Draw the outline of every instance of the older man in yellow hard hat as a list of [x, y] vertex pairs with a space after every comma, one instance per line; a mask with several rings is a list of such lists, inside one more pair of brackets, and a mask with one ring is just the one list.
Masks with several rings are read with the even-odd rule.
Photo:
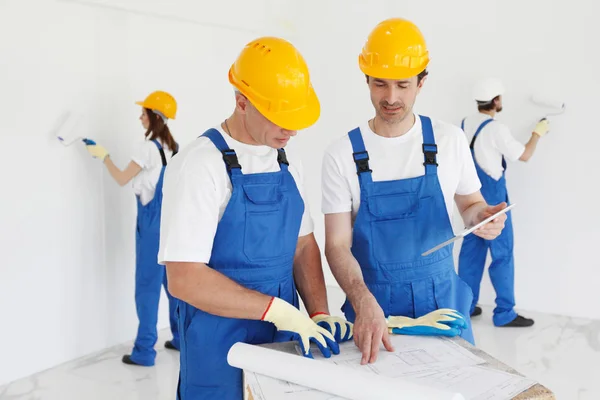
[[[256, 344], [297, 339], [305, 355], [310, 356], [309, 342], [316, 343], [325, 357], [340, 352], [337, 342], [351, 339], [351, 326], [343, 319], [329, 315], [319, 249], [313, 234], [313, 223], [304, 197], [302, 169], [297, 159], [288, 158], [283, 148], [297, 131], [311, 126], [319, 117], [320, 105], [310, 81], [308, 68], [301, 54], [287, 41], [271, 37], [255, 39], [244, 48], [230, 70], [229, 79], [235, 90], [235, 111], [223, 123], [205, 133], [176, 157], [168, 169], [165, 181], [159, 262], [166, 265], [171, 294], [181, 300], [179, 311], [181, 342], [181, 364], [178, 394], [180, 400], [215, 399], [242, 400], [242, 371], [228, 365], [226, 358], [230, 347], [237, 342]], [[311, 317], [300, 312], [297, 289]]]

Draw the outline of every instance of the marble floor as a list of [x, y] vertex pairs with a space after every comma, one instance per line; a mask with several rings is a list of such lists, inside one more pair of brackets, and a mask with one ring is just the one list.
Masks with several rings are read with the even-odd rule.
[[[594, 321], [533, 313], [524, 314], [537, 320], [535, 326], [527, 329], [507, 328], [495, 328], [491, 322], [491, 307], [483, 307], [483, 315], [474, 318], [473, 324], [478, 347], [527, 376], [538, 381], [553, 391], [559, 400], [600, 400], [600, 321]], [[131, 343], [126, 343], [82, 358], [1, 387], [0, 400], [72, 400], [76, 399], [97, 400], [145, 400], [174, 399], [178, 370], [178, 353], [164, 348], [162, 344], [169, 339], [167, 329], [160, 332], [156, 365], [151, 368], [128, 366], [121, 363], [120, 357], [131, 349]], [[332, 311], [338, 309], [341, 302], [340, 294], [330, 289]]]

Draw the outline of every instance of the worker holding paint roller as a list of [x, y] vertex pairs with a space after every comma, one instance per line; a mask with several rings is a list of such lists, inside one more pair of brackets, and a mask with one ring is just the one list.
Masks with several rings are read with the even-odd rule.
[[[428, 74], [429, 53], [422, 33], [412, 22], [397, 17], [380, 22], [371, 32], [359, 58], [359, 67], [364, 74], [376, 115], [332, 144], [325, 152], [322, 169], [322, 210], [325, 215], [326, 241], [326, 256], [334, 276], [346, 294], [347, 299], [342, 308], [348, 320], [354, 323], [354, 339], [362, 354], [362, 364], [375, 362], [381, 342], [391, 352], [389, 333], [424, 335], [460, 336], [474, 343], [469, 316], [472, 294], [470, 289], [456, 274], [450, 245], [425, 256], [421, 255], [424, 251], [454, 236], [451, 224], [451, 214], [455, 202], [467, 226], [473, 226], [506, 207], [504, 202], [487, 204], [479, 191], [480, 185], [464, 136], [458, 128], [446, 123], [414, 114], [413, 106]], [[502, 215], [474, 231], [475, 235], [491, 240], [500, 234], [506, 217]]]
[[[234, 86], [235, 106], [232, 115], [219, 125], [209, 129], [178, 155], [166, 172], [159, 261], [166, 265], [171, 293], [181, 300], [179, 311], [181, 340], [181, 363], [177, 399], [209, 399], [238, 400], [243, 398], [242, 371], [227, 364], [227, 352], [237, 341], [254, 344], [297, 340], [304, 355], [311, 357], [309, 343], [314, 342], [326, 358], [339, 352], [338, 342], [352, 339], [352, 326], [343, 319], [329, 315], [319, 248], [313, 234], [313, 224], [305, 197], [302, 168], [297, 158], [289, 157], [284, 148], [297, 131], [315, 124], [320, 114], [320, 103], [311, 84], [307, 65], [299, 52], [286, 40], [265, 36], [247, 44], [229, 70], [229, 81]], [[298, 291], [311, 318], [299, 311]]]
[[[538, 142], [549, 130], [549, 122], [545, 118], [537, 123], [527, 143], [523, 145], [513, 137], [508, 127], [494, 118], [503, 109], [502, 96], [505, 91], [503, 84], [497, 79], [489, 78], [478, 82], [473, 91], [473, 97], [477, 104], [479, 113], [467, 117], [462, 120], [461, 126], [470, 141], [470, 147], [479, 178], [482, 184], [481, 191], [487, 202], [509, 202], [505, 177], [506, 161], [527, 161], [533, 156]], [[496, 292], [496, 306], [493, 317], [494, 325], [501, 327], [528, 327], [534, 324], [534, 320], [518, 315], [515, 311], [513, 237], [512, 216], [510, 211], [502, 233], [494, 242], [472, 235], [464, 237], [459, 257], [459, 275], [472, 289], [474, 296], [470, 311], [471, 316], [481, 315], [482, 309], [477, 305], [488, 249], [491, 254], [492, 261], [489, 267], [490, 280]]]
[[122, 361], [129, 365], [152, 366], [155, 362], [156, 353], [154, 346], [157, 340], [157, 325], [159, 301], [161, 292], [161, 286], [164, 286], [169, 303], [169, 318], [173, 339], [166, 342], [164, 347], [174, 350], [179, 350], [179, 335], [176, 315], [177, 301], [168, 291], [165, 269], [157, 261], [159, 243], [163, 179], [168, 160], [177, 153], [178, 145], [172, 135], [168, 126], [168, 121], [175, 118], [178, 104], [169, 93], [162, 91], [154, 91], [145, 100], [135, 103], [142, 107], [140, 119], [145, 131], [145, 139], [124, 171], [115, 165], [104, 147], [88, 139], [86, 148], [92, 156], [103, 161], [110, 174], [119, 185], [123, 186], [131, 181], [137, 200], [135, 298], [137, 314], [139, 321], [138, 330], [132, 354], [123, 356]]

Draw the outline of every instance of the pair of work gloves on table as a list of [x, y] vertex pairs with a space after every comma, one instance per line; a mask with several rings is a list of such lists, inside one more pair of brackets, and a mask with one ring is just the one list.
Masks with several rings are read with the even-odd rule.
[[[291, 332], [298, 341], [304, 356], [313, 358], [310, 349], [311, 341], [317, 345], [324, 357], [329, 358], [332, 354], [339, 354], [339, 343], [353, 339], [353, 324], [342, 318], [323, 313], [318, 313], [309, 318], [294, 306], [279, 298], [273, 297], [271, 302], [264, 314], [262, 320], [273, 323], [279, 331]], [[455, 310], [447, 309], [439, 309], [415, 319], [402, 316], [391, 316], [387, 318], [389, 332], [394, 334], [457, 337], [468, 326], [464, 317]]]
[[403, 316], [391, 316], [387, 318], [389, 333], [409, 335], [432, 336], [443, 336], [452, 337], [459, 336], [468, 326], [466, 319], [461, 313], [451, 309], [439, 309], [415, 319]]

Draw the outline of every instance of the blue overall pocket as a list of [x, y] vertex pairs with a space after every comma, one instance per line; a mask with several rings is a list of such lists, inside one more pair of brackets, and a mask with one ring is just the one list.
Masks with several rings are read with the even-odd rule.
[[373, 241], [374, 255], [377, 260], [382, 263], [400, 263], [412, 261], [418, 245], [418, 233], [421, 229], [418, 220], [419, 199], [418, 193], [410, 192], [373, 196], [368, 198], [368, 206], [371, 216], [371, 228]]
[[285, 220], [283, 211], [286, 200], [278, 183], [243, 184], [244, 193], [247, 199], [246, 204], [246, 216], [244, 238], [244, 252], [250, 261], [265, 261], [285, 255]]

